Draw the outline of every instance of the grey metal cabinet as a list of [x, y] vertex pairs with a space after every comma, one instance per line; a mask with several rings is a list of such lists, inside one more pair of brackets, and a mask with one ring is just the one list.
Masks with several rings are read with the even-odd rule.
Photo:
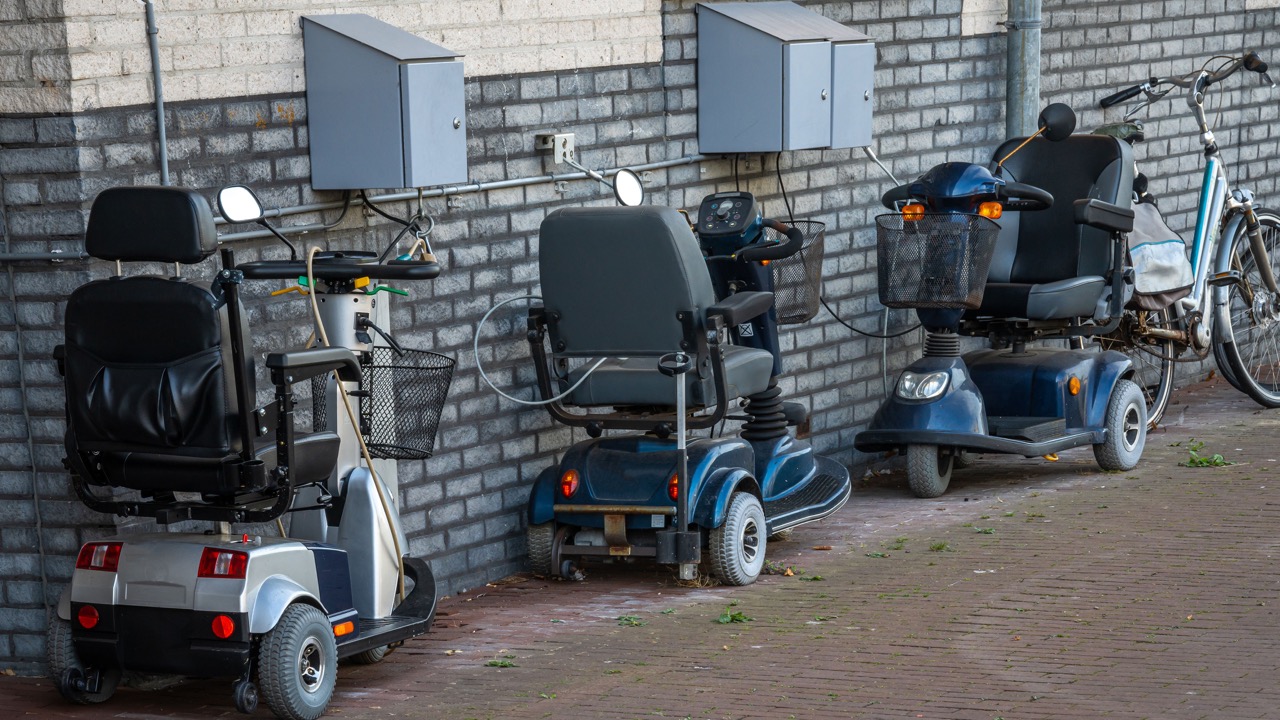
[[463, 66], [458, 54], [365, 14], [307, 16], [302, 18], [312, 182], [314, 189], [409, 188], [464, 182], [467, 178]]
[[731, 3], [701, 3], [696, 7], [698, 43], [697, 77], [699, 150], [704, 153], [737, 153], [864, 146], [870, 144], [873, 80], [875, 53], [870, 37], [790, 2], [739, 2]]

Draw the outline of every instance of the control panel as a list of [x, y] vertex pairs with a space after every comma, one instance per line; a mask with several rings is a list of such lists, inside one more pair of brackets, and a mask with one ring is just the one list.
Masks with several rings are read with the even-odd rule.
[[702, 237], [733, 236], [741, 236], [761, 221], [760, 209], [753, 195], [748, 192], [727, 192], [710, 195], [704, 198], [699, 209], [697, 219], [697, 232]]

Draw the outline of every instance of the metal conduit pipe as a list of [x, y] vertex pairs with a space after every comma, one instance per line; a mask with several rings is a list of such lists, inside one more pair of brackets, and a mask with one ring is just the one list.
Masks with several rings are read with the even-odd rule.
[[[469, 184], [428, 189], [421, 193], [423, 197], [440, 197], [539, 184], [589, 178], [583, 171]], [[73, 252], [54, 252], [0, 253], [0, 263], [27, 261], [54, 261], [85, 260], [90, 257], [83, 251]], [[264, 217], [280, 217], [343, 208], [344, 202], [340, 200], [273, 209], [264, 212]], [[634, 171], [642, 172], [691, 164], [711, 159], [708, 155], [697, 154], [666, 161], [661, 161], [629, 167]], [[263, 230], [227, 234], [219, 237], [220, 243], [272, 237], [270, 232]], [[418, 190], [413, 190], [371, 197], [372, 202], [392, 202], [414, 200], [418, 198]], [[280, 228], [281, 232], [292, 234], [316, 232], [328, 229], [329, 225], [317, 223], [308, 225]], [[615, 175], [621, 167], [600, 171], [606, 177]], [[214, 222], [219, 225], [228, 224], [225, 219], [218, 215]], [[351, 205], [363, 204], [359, 198], [352, 198]]]
[[[448, 196], [546, 183], [590, 178], [584, 171], [562, 174], [473, 183], [459, 186], [448, 186], [426, 190], [422, 194], [423, 198]], [[335, 209], [342, 207], [340, 200], [277, 209], [265, 212], [264, 217], [276, 217]], [[690, 164], [710, 159], [708, 155], [697, 154], [666, 161], [662, 161], [629, 167], [634, 171], [642, 172]], [[231, 233], [220, 236], [219, 242], [231, 242], [270, 237], [271, 233], [265, 229], [238, 233]], [[418, 191], [412, 190], [373, 197], [369, 199], [377, 203], [416, 200], [419, 196]], [[323, 224], [308, 225], [280, 228], [283, 233], [295, 234], [320, 231], [328, 227]], [[615, 175], [621, 167], [600, 171], [606, 177]], [[214, 223], [223, 224], [227, 221], [217, 216]], [[361, 202], [357, 199], [352, 199], [353, 205]]]
[[1006, 116], [1006, 137], [1027, 137], [1037, 129], [1037, 119], [1040, 108], [1040, 70], [1042, 11], [1042, 0], [1008, 0], [1007, 19], [1004, 24], [1007, 29]]
[[158, 156], [161, 184], [166, 186], [170, 185], [169, 166], [167, 148], [167, 136], [164, 105], [164, 96], [158, 45], [158, 29], [152, 0], [144, 0], [149, 49], [152, 68], [158, 139]]

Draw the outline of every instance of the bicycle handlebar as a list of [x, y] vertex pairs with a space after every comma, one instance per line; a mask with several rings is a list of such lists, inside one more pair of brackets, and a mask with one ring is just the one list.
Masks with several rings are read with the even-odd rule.
[[1182, 76], [1164, 78], [1152, 77], [1147, 82], [1130, 87], [1103, 98], [1099, 102], [1100, 107], [1107, 108], [1136, 96], [1145, 91], [1150, 91], [1161, 85], [1171, 85], [1186, 89], [1200, 88], [1204, 89], [1229, 77], [1242, 68], [1265, 76], [1269, 66], [1253, 50], [1243, 55], [1232, 60], [1228, 65], [1213, 73], [1208, 73], [1202, 69]]
[[1148, 84], [1144, 83], [1120, 91], [1101, 99], [1099, 102], [1100, 107], [1107, 108], [1139, 95]]

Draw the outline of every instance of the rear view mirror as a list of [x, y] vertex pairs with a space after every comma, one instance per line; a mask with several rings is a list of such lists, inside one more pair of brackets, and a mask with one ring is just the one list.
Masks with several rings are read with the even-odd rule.
[[619, 170], [614, 177], [613, 188], [617, 202], [621, 205], [631, 207], [640, 205], [644, 199], [644, 191], [641, 179], [633, 170], [625, 168]]
[[234, 223], [242, 223], [257, 222], [263, 218], [263, 212], [260, 202], [252, 190], [245, 186], [237, 185], [223, 188], [218, 195], [218, 205], [224, 218], [228, 221]]
[[1068, 105], [1061, 103], [1054, 103], [1046, 107], [1040, 114], [1038, 125], [1043, 131], [1043, 136], [1050, 141], [1057, 142], [1065, 139], [1073, 133], [1077, 122], [1075, 113]]

